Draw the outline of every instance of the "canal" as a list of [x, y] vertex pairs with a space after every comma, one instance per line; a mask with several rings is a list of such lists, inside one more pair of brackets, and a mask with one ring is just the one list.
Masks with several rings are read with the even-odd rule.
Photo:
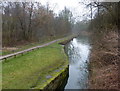
[[89, 72], [88, 68], [89, 60], [89, 56], [91, 47], [89, 43], [89, 39], [88, 41], [89, 38], [85, 37], [79, 37], [75, 38], [72, 40], [66, 45], [65, 46], [65, 50], [69, 58], [69, 75], [67, 81], [67, 82], [64, 89], [87, 89], [88, 87], [88, 80]]

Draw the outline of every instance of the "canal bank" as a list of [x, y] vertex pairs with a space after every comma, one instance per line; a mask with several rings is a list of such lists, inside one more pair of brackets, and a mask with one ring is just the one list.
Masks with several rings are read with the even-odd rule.
[[[64, 66], [66, 67], [61, 68], [63, 67], [60, 68], [59, 72], [55, 73], [54, 76], [55, 77], [50, 78], [52, 79], [47, 80], [47, 82], [42, 85], [44, 86], [39, 87], [41, 88], [37, 87], [43, 91], [50, 90], [64, 89], [64, 87], [68, 78], [69, 66]], [[36, 87], [35, 89], [37, 89]]]
[[[39, 88], [40, 89], [44, 91], [49, 90], [60, 90], [64, 91], [64, 89], [67, 83], [69, 75], [69, 61], [68, 59], [66, 65], [62, 66], [64, 67], [61, 66], [59, 72], [57, 69], [57, 74], [55, 73], [53, 77], [51, 79], [47, 80], [48, 81]], [[66, 50], [66, 46], [69, 42], [73, 40], [74, 37], [69, 37], [71, 38], [68, 38], [58, 43], [59, 44], [63, 46], [64, 52], [67, 56], [68, 58], [68, 54]]]
[[[89, 49], [87, 41], [83, 38], [71, 38], [68, 42], [68, 39], [62, 40], [45, 47], [41, 48], [37, 50], [32, 51], [22, 56], [17, 56], [16, 58], [12, 58], [7, 60], [3, 62], [3, 89], [20, 89], [18, 88], [25, 89], [39, 89], [44, 90], [51, 89], [55, 90], [56, 89], [85, 89], [87, 88], [87, 84], [88, 74], [87, 64], [89, 61], [87, 60], [89, 52]], [[63, 42], [67, 45], [63, 46], [62, 46], [58, 43]], [[74, 84], [72, 88], [70, 88], [69, 84], [73, 84], [74, 81]], [[69, 68], [68, 65], [68, 56], [69, 58]], [[43, 67], [43, 69], [39, 69]], [[46, 58], [45, 56], [46, 54]], [[54, 61], [54, 65], [53, 63]], [[19, 75], [18, 73], [19, 71]]]
[[19, 55], [14, 58], [10, 58], [5, 61], [2, 62], [2, 72], [3, 70], [2, 77], [2, 89], [38, 89], [43, 88], [51, 81], [60, 74], [61, 74], [62, 70], [64, 72], [65, 69], [67, 69], [68, 63], [68, 58], [65, 53], [64, 51], [64, 47], [58, 43], [65, 40], [63, 39], [47, 46], [28, 52], [30, 53], [26, 53], [23, 55]]
[[119, 89], [119, 68], [118, 63], [119, 65], [120, 57], [118, 55], [119, 51], [118, 50], [118, 40], [119, 36], [118, 38], [118, 33], [114, 31], [110, 31], [105, 34], [99, 39], [96, 37], [93, 38], [92, 44], [92, 48], [90, 56], [90, 74], [89, 85], [89, 89], [113, 89], [115, 91], [116, 91], [115, 89]]
[[89, 57], [91, 46], [89, 45], [89, 41], [88, 37], [78, 36], [77, 38], [73, 38], [69, 40], [65, 41], [62, 41], [60, 44], [64, 45], [64, 48], [65, 52], [69, 59], [69, 67], [65, 68], [64, 71], [63, 71], [56, 76], [55, 79], [51, 80], [43, 89], [43, 90], [50, 89], [54, 89], [52, 90], [59, 89], [65, 90], [72, 89], [88, 89], [88, 85], [89, 71], [88, 65], [89, 63]]

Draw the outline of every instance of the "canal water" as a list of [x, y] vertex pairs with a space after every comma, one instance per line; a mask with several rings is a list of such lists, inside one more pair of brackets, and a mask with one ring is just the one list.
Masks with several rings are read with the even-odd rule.
[[69, 58], [69, 76], [67, 82], [67, 84], [66, 84], [64, 89], [87, 89], [88, 87], [88, 79], [89, 73], [88, 68], [89, 58], [90, 48], [92, 47], [90, 47], [88, 38], [78, 37], [79, 38], [75, 38], [69, 43], [65, 46], [65, 49]]

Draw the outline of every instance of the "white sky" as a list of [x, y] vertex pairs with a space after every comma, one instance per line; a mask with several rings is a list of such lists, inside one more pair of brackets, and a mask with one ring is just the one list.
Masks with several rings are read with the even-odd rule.
[[[51, 9], [55, 11], [54, 12], [58, 14], [60, 11], [64, 9], [64, 7], [66, 7], [71, 10], [69, 11], [72, 11], [73, 15], [76, 19], [76, 20], [80, 20], [80, 21], [84, 19], [89, 19], [91, 18], [87, 16], [91, 14], [90, 13], [88, 8], [85, 8], [85, 5], [83, 4], [82, 3], [86, 3], [98, 1], [96, 2], [104, 2], [102, 1], [109, 2], [116, 2], [120, 1], [120, 0], [31, 0], [33, 1], [37, 1], [41, 3], [42, 5], [46, 5], [47, 1], [48, 2]], [[80, 1], [81, 3], [79, 3]]]
[[60, 11], [64, 9], [64, 7], [68, 7], [67, 8], [71, 10], [69, 11], [72, 11], [74, 17], [78, 19], [76, 20], [81, 20], [84, 18], [82, 16], [86, 13], [90, 12], [89, 11], [89, 10], [85, 8], [85, 5], [79, 3], [79, 2], [83, 2], [85, 0], [34, 0], [40, 2], [42, 5], [46, 5], [47, 1], [48, 2], [51, 9], [55, 11], [54, 12], [58, 14]]

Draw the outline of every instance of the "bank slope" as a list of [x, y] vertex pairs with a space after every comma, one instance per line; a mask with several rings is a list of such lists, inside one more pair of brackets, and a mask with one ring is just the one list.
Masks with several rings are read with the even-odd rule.
[[119, 80], [118, 63], [120, 61], [120, 57], [118, 55], [118, 45], [119, 47], [118, 40], [118, 33], [112, 31], [112, 32], [107, 33], [107, 34], [102, 37], [101, 42], [99, 39], [99, 42], [94, 44], [93, 45], [92, 52], [91, 50], [90, 65], [90, 79], [89, 83], [90, 83], [89, 89], [118, 89], [119, 87], [118, 88]]

